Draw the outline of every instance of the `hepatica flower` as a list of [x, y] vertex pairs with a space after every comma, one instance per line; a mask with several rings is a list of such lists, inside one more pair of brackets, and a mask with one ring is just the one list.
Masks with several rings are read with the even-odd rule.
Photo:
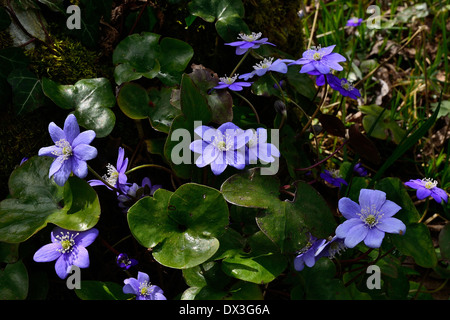
[[354, 18], [349, 19], [347, 22], [346, 26], [350, 26], [355, 27], [360, 26], [363, 20], [362, 18], [352, 17]]
[[262, 34], [261, 32], [258, 33], [252, 32], [252, 34], [246, 35], [248, 34], [240, 33], [238, 39], [241, 39], [238, 41], [229, 43], [225, 43], [225, 45], [228, 45], [236, 47], [236, 54], [238, 55], [242, 55], [248, 51], [250, 49], [258, 49], [261, 45], [266, 44], [270, 44], [268, 45], [276, 46], [275, 45], [269, 42], [267, 42], [268, 38], [261, 38]]
[[320, 177], [326, 181], [334, 186], [339, 187], [341, 187], [342, 184], [347, 185], [349, 184], [341, 177], [340, 172], [339, 170], [331, 169], [329, 170], [324, 170], [324, 172], [320, 174]]
[[342, 71], [343, 67], [338, 63], [341, 62], [346, 61], [346, 58], [341, 55], [337, 53], [332, 52], [335, 46], [334, 45], [323, 48], [319, 47], [312, 47], [303, 53], [302, 58], [299, 59], [289, 64], [290, 65], [303, 65], [299, 73], [308, 73], [316, 71], [320, 72], [322, 74], [326, 74], [330, 73], [332, 69], [338, 71]]
[[236, 80], [238, 76], [238, 74], [233, 75], [235, 76], [229, 77], [220, 77], [219, 80], [220, 80], [217, 86], [214, 87], [214, 89], [225, 89], [227, 88], [233, 91], [239, 91], [243, 90], [243, 87], [247, 87], [251, 86], [252, 82], [242, 82], [240, 81], [236, 82]]
[[323, 257], [328, 257], [329, 259], [333, 259], [336, 255], [341, 254], [344, 250], [345, 252], [346, 247], [344, 243], [344, 240], [339, 238], [335, 235], [331, 240], [324, 242], [318, 247], [316, 252], [315, 254], [316, 260], [317, 260]]
[[398, 219], [392, 217], [402, 208], [390, 200], [386, 200], [386, 193], [378, 190], [362, 189], [359, 196], [359, 204], [346, 197], [340, 199], [338, 203], [339, 210], [347, 220], [341, 224], [336, 229], [336, 236], [344, 240], [344, 244], [349, 248], [353, 248], [363, 240], [367, 247], [374, 248], [379, 248], [383, 240], [385, 233], [404, 234], [406, 230], [405, 224]]
[[404, 184], [408, 186], [417, 190], [416, 193], [417, 198], [421, 200], [430, 196], [432, 196], [435, 201], [439, 203], [448, 201], [448, 196], [446, 192], [442, 189], [437, 187], [437, 181], [427, 178], [422, 179], [416, 179], [414, 180], [412, 179]]
[[[109, 163], [108, 162], [107, 169], [107, 174], [102, 177], [108, 184], [118, 189], [124, 193], [126, 193], [126, 189], [128, 188], [126, 172], [128, 164], [128, 158], [124, 158], [125, 152], [123, 148], [119, 147], [117, 161], [115, 166]], [[92, 186], [105, 186], [111, 190], [111, 188], [102, 181], [94, 179], [87, 182]]]
[[[347, 79], [343, 78], [341, 79], [331, 73], [327, 74], [323, 74], [316, 70], [312, 71], [308, 74], [317, 76], [316, 79], [316, 85], [321, 86], [325, 84], [325, 83], [329, 84], [332, 89], [338, 91], [342, 95], [356, 100], [359, 97], [361, 97], [359, 90], [354, 87]], [[325, 81], [326, 78], [326, 83]]]
[[301, 271], [303, 270], [305, 265], [309, 267], [313, 267], [315, 265], [316, 259], [316, 253], [319, 247], [323, 245], [326, 241], [325, 239], [320, 239], [320, 240], [315, 237], [311, 235], [310, 236], [310, 240], [307, 246], [303, 249], [299, 253], [294, 260], [294, 267], [297, 271]]
[[118, 256], [116, 261], [118, 266], [121, 268], [128, 270], [129, 268], [138, 264], [138, 261], [135, 259], [129, 258], [127, 254], [123, 253], [120, 253]]
[[247, 159], [246, 163], [255, 164], [259, 158], [263, 163], [271, 163], [275, 161], [275, 157], [280, 157], [280, 152], [276, 146], [270, 143], [267, 143], [267, 129], [263, 128], [258, 128], [256, 131], [249, 129], [251, 133], [250, 138], [247, 144], [248, 152]]
[[146, 273], [138, 272], [138, 276], [136, 280], [136, 278], [129, 278], [124, 280], [125, 285], [123, 288], [123, 292], [127, 294], [127, 293], [136, 295], [136, 300], [167, 300], [163, 293], [163, 290], [159, 287], [150, 283], [149, 277]]
[[98, 234], [98, 230], [94, 228], [80, 232], [67, 230], [57, 227], [51, 232], [51, 239], [52, 243], [43, 246], [33, 255], [33, 260], [37, 262], [48, 262], [56, 260], [55, 269], [58, 276], [62, 279], [66, 278], [72, 266], [74, 265], [80, 268], [85, 268], [89, 267], [89, 255], [86, 247], [90, 245], [96, 238]]
[[127, 187], [125, 194], [118, 195], [118, 199], [119, 203], [118, 206], [126, 212], [131, 205], [136, 201], [143, 197], [148, 196], [153, 196], [154, 192], [158, 189], [162, 187], [162, 185], [152, 185], [151, 180], [147, 177], [142, 179], [142, 183], [140, 186], [134, 182], [133, 185]]
[[218, 129], [211, 128], [206, 126], [199, 126], [193, 131], [202, 138], [193, 141], [190, 145], [190, 150], [201, 155], [196, 160], [196, 165], [201, 168], [210, 165], [212, 172], [216, 175], [221, 174], [229, 164], [230, 165], [238, 169], [243, 169], [245, 166], [245, 145], [251, 133], [245, 131], [239, 128], [231, 122], [223, 123]]
[[361, 163], [358, 163], [354, 166], [353, 171], [356, 173], [360, 176], [363, 177], [367, 176], [368, 174], [367, 170], [363, 167]]
[[79, 125], [75, 116], [71, 114], [66, 118], [63, 130], [52, 122], [49, 125], [49, 133], [55, 145], [41, 148], [38, 152], [39, 156], [49, 156], [55, 158], [49, 170], [49, 177], [53, 176], [54, 180], [58, 185], [63, 186], [72, 172], [77, 176], [81, 178], [86, 178], [88, 171], [86, 161], [93, 159], [97, 156], [97, 149], [89, 145], [95, 137], [95, 133], [92, 129], [80, 133]]
[[286, 64], [285, 64], [284, 60], [280, 59], [278, 59], [273, 62], [273, 57], [269, 58], [270, 59], [264, 58], [261, 62], [256, 64], [253, 68], [254, 69], [252, 72], [244, 74], [240, 76], [239, 75], [239, 79], [243, 79], [247, 81], [248, 79], [253, 77], [255, 75], [259, 76], [263, 76], [265, 74], [269, 71], [272, 71], [282, 73], [286, 73], [288, 69]]

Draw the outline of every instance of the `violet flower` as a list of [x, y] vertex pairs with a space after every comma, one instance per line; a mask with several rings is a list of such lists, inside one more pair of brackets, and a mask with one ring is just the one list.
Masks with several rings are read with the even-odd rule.
[[[317, 76], [316, 79], [316, 85], [321, 86], [325, 84], [325, 83], [329, 84], [332, 89], [338, 91], [341, 95], [357, 100], [357, 98], [361, 97], [359, 90], [354, 87], [347, 79], [343, 78], [341, 79], [334, 75], [330, 73], [325, 75], [316, 70], [312, 71], [308, 74]], [[326, 83], [325, 81], [326, 78]]]
[[52, 121], [48, 127], [51, 138], [56, 145], [42, 148], [38, 151], [39, 156], [49, 156], [55, 158], [50, 167], [49, 173], [49, 177], [53, 176], [54, 180], [59, 186], [63, 186], [72, 172], [78, 177], [83, 178], [87, 177], [88, 170], [86, 161], [93, 159], [97, 156], [97, 149], [89, 144], [94, 140], [96, 133], [92, 130], [88, 130], [80, 133], [79, 125], [75, 116], [71, 113], [65, 120], [63, 130]]
[[338, 71], [342, 71], [343, 67], [338, 63], [340, 62], [347, 61], [345, 57], [337, 53], [332, 53], [335, 46], [334, 45], [323, 48], [319, 47], [312, 47], [303, 53], [302, 58], [299, 59], [289, 64], [290, 65], [303, 65], [299, 73], [309, 73], [314, 71], [318, 71], [322, 74], [326, 74], [330, 73], [332, 69]]
[[360, 176], [363, 177], [367, 176], [368, 174], [367, 170], [360, 164], [362, 163], [358, 163], [354, 166], [353, 171], [356, 173]]
[[136, 201], [146, 196], [152, 196], [157, 189], [162, 188], [162, 185], [152, 185], [151, 180], [147, 177], [142, 179], [142, 184], [139, 186], [138, 184], [134, 183], [126, 189], [126, 193], [118, 195], [118, 199], [119, 203], [118, 206], [126, 212], [131, 205]]
[[349, 19], [347, 22], [346, 26], [350, 26], [355, 27], [360, 26], [363, 20], [362, 18], [352, 17], [354, 18]]
[[[123, 148], [119, 147], [118, 152], [118, 156], [116, 166], [114, 166], [108, 162], [107, 166], [107, 174], [102, 177], [109, 185], [114, 187], [121, 191], [121, 192], [125, 193], [129, 185], [127, 182], [127, 177], [125, 173], [127, 169], [128, 163], [128, 158], [124, 158], [125, 152]], [[92, 186], [106, 186], [108, 189], [113, 190], [101, 180], [92, 179], [87, 182]]]
[[233, 75], [235, 76], [229, 77], [220, 77], [219, 80], [220, 80], [217, 86], [214, 87], [214, 89], [225, 89], [227, 88], [233, 91], [242, 91], [244, 86], [245, 87], [250, 87], [252, 83], [253, 82], [236, 82], [236, 80], [238, 76], [238, 74]]
[[66, 278], [72, 266], [74, 265], [80, 268], [85, 268], [89, 267], [89, 255], [86, 247], [90, 245], [96, 238], [98, 234], [98, 230], [94, 228], [84, 231], [77, 232], [63, 229], [59, 227], [55, 227], [51, 233], [51, 239], [52, 243], [43, 246], [33, 255], [33, 260], [37, 262], [48, 262], [56, 260], [55, 269], [58, 276], [62, 279]]
[[408, 186], [417, 190], [416, 193], [417, 198], [421, 200], [430, 196], [438, 203], [441, 203], [442, 201], [447, 202], [448, 200], [448, 196], [446, 192], [442, 189], [437, 187], [437, 181], [427, 178], [422, 179], [416, 179], [414, 180], [412, 179], [404, 184]]
[[236, 47], [236, 54], [238, 55], [242, 55], [248, 51], [250, 49], [258, 49], [261, 45], [266, 44], [270, 44], [268, 45], [276, 46], [275, 45], [269, 42], [267, 42], [268, 38], [261, 38], [262, 34], [261, 32], [257, 33], [253, 32], [249, 35], [243, 34], [245, 33], [240, 33], [238, 39], [242, 39], [241, 40], [234, 42], [229, 43], [225, 43], [225, 45], [228, 45]]
[[294, 266], [295, 270], [299, 271], [303, 270], [305, 265], [309, 267], [313, 267], [315, 265], [316, 259], [316, 253], [319, 247], [320, 247], [327, 241], [324, 239], [320, 239], [320, 240], [315, 237], [311, 235], [310, 236], [310, 240], [306, 247], [301, 250], [294, 260]]
[[278, 59], [273, 62], [273, 57], [272, 57], [268, 59], [264, 58], [262, 62], [258, 63], [254, 66], [253, 67], [254, 70], [252, 72], [244, 74], [240, 76], [239, 75], [239, 79], [243, 79], [246, 81], [251, 78], [256, 74], [256, 75], [261, 77], [269, 71], [272, 71], [282, 73], [287, 73], [288, 69], [286, 64], [285, 64], [284, 60], [280, 59]]
[[334, 186], [339, 187], [341, 187], [342, 183], [344, 185], [348, 185], [348, 184], [341, 176], [339, 170], [335, 170], [333, 169], [327, 170], [325, 169], [323, 173], [320, 174], [320, 177], [326, 181]]
[[263, 128], [258, 128], [256, 131], [249, 129], [251, 133], [250, 138], [248, 142], [247, 148], [248, 154], [246, 159], [246, 163], [255, 164], [259, 158], [263, 163], [271, 163], [275, 161], [275, 157], [280, 157], [280, 152], [276, 146], [270, 143], [267, 143], [267, 129]]
[[231, 122], [223, 123], [218, 129], [211, 128], [206, 126], [199, 126], [193, 131], [202, 138], [195, 140], [189, 146], [191, 151], [192, 151], [201, 155], [195, 160], [196, 165], [200, 168], [210, 165], [212, 172], [216, 175], [220, 174], [230, 165], [238, 169], [243, 169], [245, 166], [245, 145], [251, 132], [247, 132], [239, 128]]
[[146, 273], [138, 272], [138, 278], [129, 278], [124, 280], [125, 285], [123, 288], [123, 292], [127, 294], [132, 294], [136, 295], [136, 300], [166, 300], [166, 298], [163, 294], [163, 290], [159, 287], [150, 283], [149, 277]]
[[317, 260], [323, 257], [328, 257], [329, 259], [333, 259], [336, 255], [341, 254], [344, 250], [345, 252], [346, 247], [344, 243], [344, 240], [339, 238], [335, 235], [331, 240], [324, 242], [318, 247], [316, 252], [315, 254], [316, 260]]
[[338, 203], [338, 208], [342, 214], [347, 220], [341, 224], [336, 229], [336, 237], [344, 239], [344, 243], [348, 248], [352, 248], [362, 241], [364, 241], [365, 245], [370, 248], [378, 248], [380, 247], [386, 233], [404, 234], [406, 230], [405, 224], [401, 220], [392, 217], [402, 208], [390, 200], [386, 200], [386, 193], [378, 190], [361, 189], [359, 197], [359, 204], [346, 197], [340, 199]]
[[124, 253], [120, 253], [118, 256], [116, 261], [118, 266], [121, 268], [128, 270], [129, 268], [138, 264], [138, 261], [136, 260], [137, 259], [129, 258], [127, 254]]

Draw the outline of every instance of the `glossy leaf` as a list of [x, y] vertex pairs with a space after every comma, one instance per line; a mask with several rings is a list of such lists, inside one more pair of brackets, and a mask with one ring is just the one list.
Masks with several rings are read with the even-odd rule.
[[13, 102], [14, 110], [17, 115], [20, 115], [34, 110], [41, 106], [43, 106], [45, 102], [45, 96], [42, 90], [41, 82], [30, 70], [23, 68], [13, 70], [9, 75], [7, 79], [13, 90]]
[[15, 243], [23, 242], [50, 223], [52, 223], [69, 230], [83, 231], [92, 228], [98, 221], [100, 214], [100, 205], [96, 192], [90, 187], [86, 181], [76, 177], [70, 177], [63, 187], [58, 186], [53, 180], [48, 178], [48, 172], [50, 165], [54, 159], [47, 157], [41, 157], [35, 156], [16, 169], [11, 175], [9, 182], [10, 197], [0, 202], [0, 241]]
[[95, 130], [97, 138], [105, 137], [110, 134], [114, 127], [116, 118], [114, 112], [110, 109], [117, 103], [110, 83], [106, 78], [83, 79], [77, 82], [73, 85], [63, 85], [46, 78], [42, 78], [42, 87], [45, 94], [48, 97], [58, 106], [65, 109], [73, 109], [79, 125], [87, 129]]
[[128, 221], [132, 234], [142, 245], [153, 249], [153, 257], [160, 263], [169, 267], [182, 269], [194, 267], [208, 260], [219, 248], [218, 236], [222, 234], [228, 224], [228, 207], [220, 192], [212, 188], [191, 183], [183, 185], [173, 193], [163, 189], [156, 190], [153, 197], [143, 198], [130, 208], [128, 215]]
[[0, 300], [25, 300], [28, 294], [29, 283], [28, 282], [28, 273], [23, 261], [19, 261], [13, 264], [7, 264], [3, 270], [0, 270]]

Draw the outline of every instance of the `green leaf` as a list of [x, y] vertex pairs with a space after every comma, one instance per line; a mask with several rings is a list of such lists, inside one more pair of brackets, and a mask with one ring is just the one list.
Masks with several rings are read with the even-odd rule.
[[416, 264], [425, 268], [434, 268], [437, 264], [437, 258], [428, 227], [421, 223], [412, 223], [406, 225], [406, 231], [404, 235], [391, 234], [392, 242], [402, 254], [413, 257]]
[[75, 289], [75, 292], [78, 297], [83, 300], [126, 300], [134, 296], [132, 295], [123, 293], [123, 286], [112, 282], [90, 281], [81, 281], [80, 285], [80, 289]]
[[444, 259], [446, 259], [450, 260], [450, 224], [448, 224], [444, 226], [444, 228], [440, 231], [439, 236], [439, 245], [441, 254]]
[[26, 68], [29, 62], [27, 57], [21, 48], [13, 47], [9, 47], [0, 50], [0, 64], [3, 68], [0, 68], [0, 76], [6, 79], [12, 71], [17, 69]]
[[28, 294], [28, 290], [29, 286], [28, 281], [28, 273], [25, 266], [22, 261], [20, 261], [13, 264], [7, 264], [4, 270], [0, 270], [0, 300], [25, 300]]
[[[363, 119], [363, 126], [367, 133], [374, 126], [371, 136], [376, 138], [386, 140], [389, 136], [395, 144], [399, 144], [407, 132], [399, 126], [395, 120], [391, 118], [390, 113], [385, 111], [382, 115], [383, 108], [376, 105], [372, 105], [368, 106], [359, 106], [360, 110], [365, 114], [366, 114]], [[381, 115], [381, 118], [378, 117]]]
[[79, 125], [87, 129], [95, 130], [97, 138], [106, 137], [114, 129], [116, 117], [111, 109], [116, 103], [116, 99], [114, 95], [109, 81], [105, 78], [83, 79], [77, 82], [73, 85], [62, 85], [49, 79], [44, 77], [42, 80], [42, 87], [45, 94], [48, 97], [58, 106], [65, 109], [73, 109]]
[[[445, 100], [440, 103], [440, 108], [437, 118], [445, 117], [450, 115], [450, 100]], [[435, 102], [437, 103], [431, 103], [431, 109], [432, 109], [434, 113], [439, 105], [439, 102]]]
[[7, 80], [12, 87], [13, 91], [13, 104], [16, 115], [20, 115], [32, 111], [43, 105], [45, 101], [45, 96], [42, 90], [41, 82], [32, 72], [25, 68], [16, 69], [11, 72], [8, 77]]
[[165, 84], [169, 86], [179, 84], [181, 78], [181, 74], [187, 66], [193, 55], [193, 50], [191, 46], [183, 41], [168, 37], [162, 39], [159, 44], [160, 35], [148, 32], [144, 32], [140, 34], [133, 34], [127, 37], [118, 44], [113, 54], [113, 63], [117, 65], [114, 74], [116, 83], [121, 84], [125, 82], [139, 79], [143, 76], [150, 79], [157, 77]]
[[189, 12], [193, 15], [197, 16], [208, 22], [215, 22], [216, 29], [219, 35], [226, 41], [230, 41], [235, 40], [237, 35], [241, 32], [248, 34], [250, 33], [249, 29], [243, 20], [245, 11], [241, 0], [194, 0], [188, 3]]
[[69, 230], [84, 231], [90, 229], [98, 222], [100, 214], [100, 204], [96, 193], [87, 182], [77, 177], [70, 177], [63, 187], [58, 186], [53, 180], [48, 177], [49, 168], [54, 158], [36, 156], [31, 158], [13, 172], [10, 177], [9, 184], [10, 197], [0, 202], [0, 241], [12, 243], [19, 243], [26, 240], [49, 223], [52, 223]]
[[160, 263], [169, 267], [182, 269], [194, 267], [208, 260], [219, 248], [218, 236], [222, 234], [228, 224], [228, 207], [220, 192], [212, 188], [192, 183], [188, 183], [183, 185], [173, 193], [163, 189], [159, 189], [155, 192], [153, 197], [147, 197], [140, 200], [129, 209], [128, 222], [133, 236], [145, 247], [153, 248], [153, 257]]
[[287, 265], [287, 261], [284, 256], [279, 253], [278, 249], [261, 231], [256, 233], [249, 239], [251, 250], [250, 252], [244, 252], [241, 248], [241, 250], [232, 249], [224, 253], [225, 258], [222, 262], [222, 269], [229, 276], [246, 281], [258, 284], [263, 284], [271, 282], [279, 276], [285, 269]]
[[281, 252], [294, 252], [305, 246], [308, 240], [308, 232], [319, 238], [326, 238], [335, 230], [335, 222], [332, 214], [325, 201], [314, 188], [303, 182], [297, 184], [296, 198], [291, 201], [287, 200], [283, 201], [279, 199], [279, 182], [276, 177], [261, 175], [256, 167], [244, 173], [231, 176], [222, 184], [221, 191], [228, 202], [240, 206], [265, 209], [261, 215], [256, 218], [258, 225], [263, 232], [280, 248]]
[[134, 83], [125, 83], [120, 89], [118, 94], [117, 101], [118, 105], [124, 114], [128, 117], [132, 119], [143, 119], [148, 117], [150, 107], [149, 104], [150, 100], [146, 90], [138, 84]]

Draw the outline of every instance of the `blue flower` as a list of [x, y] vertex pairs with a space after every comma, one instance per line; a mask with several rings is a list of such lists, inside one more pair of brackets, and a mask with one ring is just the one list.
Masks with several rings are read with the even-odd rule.
[[323, 257], [327, 257], [330, 259], [332, 259], [346, 249], [346, 247], [344, 243], [344, 240], [339, 238], [335, 235], [331, 240], [324, 242], [318, 247], [316, 252], [315, 254], [316, 260], [317, 260]]
[[258, 128], [256, 131], [251, 129], [247, 132], [251, 134], [247, 144], [247, 148], [246, 163], [255, 164], [259, 158], [263, 163], [271, 163], [275, 161], [275, 157], [280, 157], [280, 152], [276, 146], [270, 143], [267, 143], [267, 129], [263, 128]]
[[214, 87], [214, 89], [223, 89], [227, 88], [233, 91], [239, 91], [243, 90], [243, 87], [247, 87], [251, 86], [252, 82], [236, 82], [236, 80], [238, 76], [238, 74], [235, 75], [231, 77], [220, 77], [219, 80], [220, 80], [217, 86]]
[[316, 70], [312, 71], [308, 74], [317, 76], [316, 79], [316, 85], [321, 86], [325, 84], [325, 79], [332, 89], [338, 91], [342, 95], [356, 100], [359, 97], [361, 97], [359, 90], [354, 87], [347, 79], [343, 78], [341, 79], [334, 75], [330, 73], [325, 75]]
[[56, 226], [51, 233], [51, 239], [52, 243], [43, 246], [33, 255], [33, 260], [37, 262], [48, 262], [56, 260], [55, 269], [58, 276], [62, 279], [66, 278], [72, 266], [74, 265], [80, 268], [85, 268], [89, 267], [89, 255], [86, 247], [90, 245], [96, 238], [98, 234], [98, 230], [94, 228], [81, 232], [66, 230]]
[[123, 292], [127, 294], [133, 294], [136, 296], [136, 300], [167, 300], [163, 293], [163, 290], [159, 287], [150, 283], [149, 277], [146, 273], [138, 272], [138, 276], [136, 280], [136, 278], [129, 278], [124, 280], [125, 285], [123, 288]]
[[268, 71], [272, 71], [282, 73], [286, 73], [288, 69], [283, 59], [278, 59], [273, 62], [273, 58], [264, 58], [262, 62], [258, 63], [254, 66], [253, 65], [254, 71], [239, 76], [239, 79], [243, 79], [246, 81], [250, 78], [252, 78], [255, 74], [258, 76], [263, 76]]
[[370, 248], [378, 248], [380, 247], [386, 233], [404, 234], [406, 230], [405, 224], [401, 220], [392, 217], [402, 208], [390, 200], [386, 200], [386, 193], [378, 190], [361, 189], [359, 197], [359, 204], [346, 197], [340, 199], [338, 203], [339, 210], [347, 220], [341, 224], [336, 229], [336, 237], [344, 239], [344, 243], [348, 248], [352, 248], [362, 241], [364, 241], [365, 245]]
[[261, 32], [258, 33], [252, 32], [252, 34], [248, 35], [241, 33], [239, 35], [238, 39], [242, 39], [239, 41], [229, 43], [225, 43], [225, 45], [228, 45], [237, 47], [236, 50], [236, 54], [238, 55], [242, 55], [248, 51], [250, 49], [258, 49], [261, 45], [266, 44], [270, 44], [268, 45], [276, 46], [275, 45], [269, 42], [267, 42], [268, 38], [261, 38], [262, 34]]
[[118, 195], [119, 207], [123, 209], [125, 213], [133, 203], [143, 197], [148, 196], [153, 196], [154, 192], [158, 189], [162, 187], [162, 185], [152, 185], [151, 180], [147, 177], [142, 179], [142, 184], [139, 186], [138, 184], [134, 183], [126, 189], [126, 193]]
[[327, 182], [337, 187], [341, 187], [342, 184], [347, 185], [349, 184], [341, 177], [339, 170], [336, 170], [332, 169], [330, 170], [324, 170], [324, 173], [321, 173], [320, 176], [323, 179]]
[[367, 176], [368, 174], [367, 170], [363, 167], [361, 163], [358, 163], [354, 166], [353, 171], [356, 173], [360, 176], [363, 177]]
[[332, 53], [335, 45], [323, 48], [319, 47], [312, 47], [303, 53], [302, 58], [299, 59], [289, 64], [290, 65], [303, 65], [299, 73], [306, 73], [310, 74], [312, 72], [317, 71], [322, 74], [326, 74], [330, 73], [332, 69], [338, 71], [342, 71], [343, 67], [338, 63], [341, 62], [346, 61], [346, 58], [341, 55], [337, 53]]
[[[119, 147], [117, 161], [115, 166], [109, 163], [107, 165], [107, 174], [102, 177], [109, 185], [114, 187], [121, 191], [121, 192], [125, 193], [129, 185], [127, 182], [127, 177], [125, 173], [127, 169], [128, 163], [128, 158], [124, 158], [125, 152], [123, 148]], [[102, 181], [94, 179], [87, 182], [92, 186], [105, 186], [111, 190], [111, 188]]]
[[355, 27], [360, 26], [363, 20], [362, 18], [352, 17], [354, 18], [349, 19], [347, 22], [346, 26], [350, 26]]
[[138, 263], [139, 262], [135, 259], [129, 258], [127, 254], [123, 253], [120, 253], [117, 258], [117, 260], [116, 260], [119, 267], [127, 270], [131, 267], [137, 265]]
[[300, 254], [298, 254], [294, 260], [294, 267], [297, 271], [301, 271], [303, 270], [305, 265], [309, 267], [313, 267], [315, 265], [316, 259], [316, 253], [319, 247], [320, 247], [327, 241], [324, 239], [320, 239], [320, 240], [315, 237], [311, 235], [310, 234], [310, 238], [309, 242], [305, 248], [301, 250]]
[[442, 189], [437, 187], [437, 181], [427, 178], [422, 179], [416, 179], [414, 180], [412, 179], [404, 184], [408, 186], [417, 190], [416, 193], [417, 198], [421, 200], [430, 196], [438, 203], [441, 203], [442, 201], [447, 202], [448, 200], [448, 196], [446, 192]]
[[50, 167], [49, 173], [49, 177], [53, 176], [54, 180], [59, 186], [63, 186], [72, 172], [77, 176], [81, 178], [86, 178], [88, 171], [86, 161], [93, 159], [97, 156], [97, 149], [89, 145], [95, 137], [95, 132], [92, 130], [88, 130], [81, 133], [75, 116], [71, 114], [66, 118], [63, 130], [52, 122], [49, 125], [49, 133], [55, 145], [41, 148], [38, 152], [39, 156], [48, 156], [56, 158]]
[[239, 128], [231, 122], [228, 122], [223, 124], [217, 129], [205, 126], [199, 126], [193, 131], [202, 138], [193, 141], [190, 145], [190, 150], [201, 155], [196, 160], [196, 165], [200, 168], [210, 165], [212, 172], [216, 175], [221, 174], [229, 164], [230, 165], [238, 169], [243, 169], [245, 166], [245, 145], [251, 132], [245, 131]]

